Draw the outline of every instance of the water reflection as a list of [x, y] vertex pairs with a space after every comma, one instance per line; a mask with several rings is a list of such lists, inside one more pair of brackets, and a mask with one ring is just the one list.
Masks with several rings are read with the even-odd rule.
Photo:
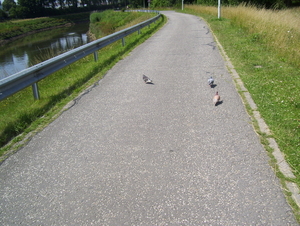
[[38, 63], [44, 61], [62, 53], [80, 46], [85, 44], [89, 42], [88, 36], [86, 34], [90, 25], [86, 23], [84, 24], [80, 24], [72, 27], [55, 29], [50, 31], [39, 32], [39, 33], [30, 35], [12, 42], [6, 45], [1, 47], [0, 58], [0, 79], [7, 77], [20, 71]]

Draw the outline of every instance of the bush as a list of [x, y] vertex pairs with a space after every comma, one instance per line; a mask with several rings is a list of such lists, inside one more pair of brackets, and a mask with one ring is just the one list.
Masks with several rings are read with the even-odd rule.
[[6, 20], [8, 17], [7, 13], [0, 9], [0, 22], [2, 20]]
[[25, 7], [18, 5], [18, 6], [11, 8], [9, 12], [10, 13], [10, 17], [12, 18], [16, 18], [23, 19], [28, 17], [30, 12], [28, 8], [26, 7]]

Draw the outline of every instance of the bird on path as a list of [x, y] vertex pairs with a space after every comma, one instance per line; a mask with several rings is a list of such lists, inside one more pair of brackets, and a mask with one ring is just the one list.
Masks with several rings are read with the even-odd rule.
[[145, 75], [143, 75], [143, 79], [146, 84], [151, 84], [152, 82], [152, 80]]
[[220, 100], [220, 96], [218, 92], [218, 90], [213, 98], [213, 102], [215, 106], [217, 105]]
[[214, 83], [214, 80], [211, 76], [208, 80], [208, 85], [212, 87]]

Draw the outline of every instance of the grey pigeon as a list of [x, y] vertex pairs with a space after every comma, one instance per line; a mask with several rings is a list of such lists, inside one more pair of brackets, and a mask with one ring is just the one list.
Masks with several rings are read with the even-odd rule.
[[143, 79], [146, 84], [151, 84], [152, 82], [152, 80], [145, 75], [143, 75]]
[[208, 80], [208, 84], [209, 86], [213, 86], [214, 82], [214, 80], [211, 76]]

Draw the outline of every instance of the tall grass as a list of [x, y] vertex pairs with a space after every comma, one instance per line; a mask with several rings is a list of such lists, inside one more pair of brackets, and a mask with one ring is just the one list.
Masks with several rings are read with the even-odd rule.
[[[264, 42], [267, 46], [271, 48], [284, 60], [294, 64], [300, 67], [300, 8], [280, 10], [273, 10], [262, 8], [258, 8], [252, 5], [242, 4], [238, 6], [223, 6], [221, 14], [223, 18], [230, 19], [232, 23], [246, 30], [256, 38]], [[210, 6], [186, 5], [185, 7], [196, 12], [206, 14], [217, 15], [217, 11], [216, 7]]]

